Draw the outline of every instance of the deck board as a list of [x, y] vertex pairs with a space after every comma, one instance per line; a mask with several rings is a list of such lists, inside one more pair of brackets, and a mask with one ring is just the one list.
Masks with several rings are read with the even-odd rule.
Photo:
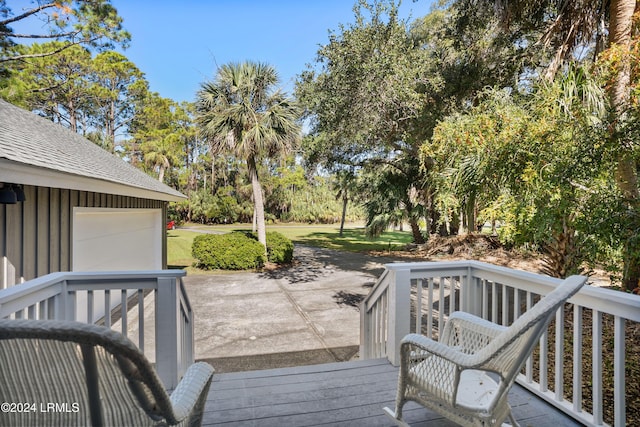
[[[397, 385], [398, 369], [389, 364], [386, 359], [369, 360], [233, 373], [214, 375], [204, 414], [203, 426], [391, 426], [394, 424], [381, 412], [384, 406], [393, 407]], [[520, 387], [515, 385], [509, 397], [515, 417], [522, 426], [556, 427], [581, 425]], [[404, 408], [404, 419], [415, 427], [428, 425], [446, 427], [456, 425], [410, 401]]]

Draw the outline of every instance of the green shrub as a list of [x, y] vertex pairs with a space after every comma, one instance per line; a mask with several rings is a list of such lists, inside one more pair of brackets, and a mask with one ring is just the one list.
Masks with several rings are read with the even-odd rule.
[[[267, 256], [268, 261], [277, 264], [284, 264], [291, 263], [293, 256], [294, 245], [292, 241], [281, 233], [273, 231], [266, 232]], [[257, 241], [257, 236], [255, 233], [247, 232], [246, 235]]]
[[264, 248], [260, 243], [240, 232], [236, 232], [222, 235], [205, 234], [195, 237], [192, 248], [192, 255], [197, 261], [197, 266], [202, 268], [209, 269], [238, 270], [261, 268], [265, 264]]
[[278, 264], [292, 263], [291, 262], [293, 258], [294, 243], [288, 238], [280, 233], [272, 231], [266, 233], [267, 252], [267, 257], [269, 261]]

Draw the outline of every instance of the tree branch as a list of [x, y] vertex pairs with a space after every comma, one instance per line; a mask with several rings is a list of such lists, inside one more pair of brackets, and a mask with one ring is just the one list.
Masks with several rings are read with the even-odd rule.
[[32, 93], [36, 93], [45, 92], [51, 90], [56, 89], [63, 86], [66, 82], [63, 82], [56, 85], [51, 86], [43, 88], [32, 89], [31, 91]]
[[0, 37], [4, 37], [27, 38], [56, 38], [74, 36], [80, 33], [80, 31], [73, 31], [65, 33], [61, 33], [45, 35], [35, 34], [15, 34], [11, 32], [4, 31], [0, 31]]
[[23, 19], [39, 12], [45, 9], [56, 6], [56, 2], [52, 2], [54, 3], [50, 3], [42, 5], [27, 11], [20, 15], [15, 16], [2, 21], [0, 21], [0, 26], [9, 24]]
[[30, 54], [18, 55], [10, 57], [6, 57], [0, 58], [0, 63], [12, 61], [16, 61], [21, 60], [33, 58], [40, 58], [54, 55], [67, 49], [73, 46], [78, 45], [85, 43], [89, 43], [100, 38], [101, 37], [95, 37], [88, 39], [84, 39], [74, 42], [72, 42], [62, 47], [49, 52], [42, 53], [38, 54]]

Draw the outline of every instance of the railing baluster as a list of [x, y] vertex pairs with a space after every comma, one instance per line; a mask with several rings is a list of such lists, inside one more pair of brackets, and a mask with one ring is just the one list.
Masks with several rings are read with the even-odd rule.
[[491, 302], [491, 321], [495, 323], [498, 323], [498, 302], [499, 300], [497, 296], [497, 283], [494, 281], [492, 281]]
[[593, 342], [592, 353], [592, 379], [593, 411], [594, 423], [597, 425], [601, 425], [603, 421], [603, 414], [602, 369], [602, 313], [597, 310], [593, 310], [592, 329], [592, 338]]
[[449, 315], [454, 312], [456, 311], [455, 304], [455, 299], [456, 291], [455, 293], [456, 284], [456, 280], [454, 276], [450, 276], [450, 294]]
[[422, 293], [423, 279], [420, 278], [416, 280], [416, 306], [415, 333], [422, 334]]
[[44, 320], [47, 319], [48, 305], [48, 300], [43, 300], [45, 301], [40, 301], [38, 305], [38, 309], [39, 313], [38, 314], [40, 319]]
[[539, 356], [539, 376], [540, 390], [544, 392], [548, 391], [548, 352], [547, 348], [548, 340], [548, 334], [546, 330], [542, 335], [539, 342], [540, 342], [539, 347], [540, 351]]
[[88, 290], [87, 293], [87, 322], [91, 324], [95, 323], [94, 306], [94, 301], [95, 303], [94, 295], [94, 291], [92, 290]]
[[453, 278], [452, 276], [448, 276], [445, 281], [445, 283], [449, 282], [449, 287], [447, 288], [445, 284], [445, 292], [446, 292], [448, 288], [449, 292], [449, 297], [445, 296], [445, 301], [449, 301], [447, 305], [447, 311], [445, 312], [447, 316], [450, 316], [452, 311], [451, 310], [451, 304], [453, 303], [451, 300], [451, 296], [453, 295], [451, 291], [451, 288], [453, 288]]
[[108, 289], [104, 291], [104, 311], [105, 327], [110, 328], [111, 328], [111, 293], [109, 289]]
[[388, 342], [389, 326], [390, 328], [389, 321], [390, 316], [389, 313], [389, 305], [390, 293], [386, 291], [385, 297], [382, 304], [380, 314], [381, 329], [381, 334], [379, 338], [380, 346], [380, 354], [386, 354], [386, 343]]
[[121, 332], [126, 338], [128, 334], [127, 315], [128, 311], [127, 310], [128, 303], [127, 294], [127, 290], [122, 288], [121, 293]]
[[508, 313], [509, 309], [508, 298], [508, 289], [506, 285], [502, 284], [501, 286], [502, 290], [502, 320], [501, 324], [504, 326], [508, 325]]
[[434, 338], [433, 331], [433, 303], [434, 293], [433, 278], [430, 277], [428, 280], [428, 295], [427, 299], [428, 304], [427, 315], [427, 325], [428, 337], [432, 339]]
[[386, 331], [386, 321], [384, 313], [386, 309], [386, 304], [387, 300], [386, 295], [377, 309], [377, 313], [378, 333], [376, 341], [377, 341], [377, 347], [376, 351], [378, 355], [386, 354], [386, 342], [384, 338]]
[[560, 402], [563, 400], [564, 390], [564, 376], [563, 374], [564, 360], [564, 308], [562, 305], [556, 313], [555, 320], [555, 360], [554, 367], [555, 373], [554, 377], [555, 381], [555, 399]]
[[386, 345], [387, 343], [384, 338], [386, 334], [386, 323], [385, 314], [387, 302], [386, 295], [378, 309], [377, 317], [378, 315], [379, 330], [377, 338], [377, 344], [378, 342], [377, 351], [378, 355], [385, 354], [387, 353]]
[[[533, 356], [531, 355], [527, 358], [525, 371], [526, 373], [526, 380], [529, 384], [533, 382]], [[533, 303], [533, 296], [531, 292], [527, 291], [526, 294], [526, 309], [527, 311], [532, 307]]]
[[445, 308], [444, 299], [444, 277], [440, 277], [439, 284], [439, 288], [438, 293], [439, 291], [438, 312], [438, 340], [440, 340], [442, 336], [443, 327], [444, 323], [444, 312]]
[[574, 304], [573, 325], [573, 382], [572, 386], [573, 406], [573, 410], [577, 413], [582, 412], [582, 369], [583, 349], [582, 351], [583, 341], [582, 331], [583, 329], [582, 308], [579, 304]]
[[48, 299], [45, 308], [46, 315], [46, 319], [55, 319], [56, 314], [57, 315], [55, 311], [57, 306], [57, 302], [58, 296], [55, 296]]
[[381, 304], [383, 304], [383, 299], [381, 299], [380, 302], [373, 307], [373, 316], [372, 316], [374, 327], [373, 332], [374, 330], [373, 339], [373, 351], [374, 357], [379, 357], [379, 350], [381, 329], [380, 318], [379, 320], [380, 315], [379, 312]]
[[625, 391], [625, 320], [618, 316], [614, 316], [614, 321], [614, 425], [618, 426], [622, 426], [626, 424]]
[[520, 303], [521, 305], [520, 298], [520, 290], [516, 288], [513, 289], [514, 294], [513, 311], [513, 321], [520, 317]]
[[138, 303], [138, 346], [144, 354], [144, 292], [141, 288], [137, 291]]
[[482, 318], [484, 319], [488, 319], [489, 317], [489, 301], [489, 294], [487, 281], [484, 279], [482, 279], [482, 291], [483, 295], [482, 310]]
[[76, 291], [67, 291], [67, 305], [65, 309], [66, 311], [66, 320], [77, 320], [77, 306]]

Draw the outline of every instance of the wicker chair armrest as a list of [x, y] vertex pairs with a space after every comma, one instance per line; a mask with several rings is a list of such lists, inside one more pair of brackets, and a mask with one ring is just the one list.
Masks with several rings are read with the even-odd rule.
[[199, 362], [191, 365], [176, 388], [172, 393], [170, 397], [173, 409], [174, 420], [167, 420], [171, 423], [179, 423], [191, 414], [195, 406], [201, 397], [202, 393], [207, 391], [215, 369], [207, 363]]
[[446, 345], [458, 347], [462, 351], [466, 353], [474, 353], [487, 345], [494, 338], [507, 329], [507, 327], [499, 325], [466, 312], [455, 312], [450, 315], [443, 332], [442, 343]]
[[434, 355], [460, 366], [461, 368], [470, 367], [473, 359], [470, 355], [463, 352], [457, 347], [449, 346], [419, 334], [408, 334], [403, 339], [401, 343], [401, 351], [403, 359], [406, 357], [417, 359], [421, 356], [426, 357], [430, 355]]

